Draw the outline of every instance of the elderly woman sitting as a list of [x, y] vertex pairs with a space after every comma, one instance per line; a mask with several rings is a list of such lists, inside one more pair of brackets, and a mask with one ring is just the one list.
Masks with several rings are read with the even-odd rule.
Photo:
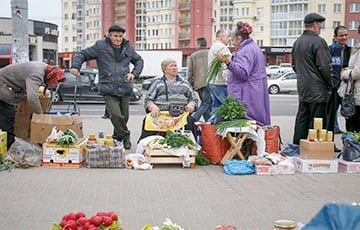
[[[170, 58], [164, 59], [161, 64], [161, 67], [164, 74], [161, 78], [155, 80], [151, 86], [145, 98], [144, 105], [146, 112], [151, 114], [152, 117], [157, 117], [160, 115], [160, 111], [169, 111], [170, 104], [175, 104], [183, 106], [186, 112], [193, 113], [196, 109], [198, 100], [190, 84], [185, 80], [178, 76], [178, 67], [176, 61]], [[139, 139], [140, 140], [148, 136], [160, 134], [155, 131], [146, 131], [144, 127], [145, 119], [142, 126], [142, 131], [141, 135]], [[190, 130], [194, 132], [194, 124], [195, 120], [190, 114], [187, 118], [187, 124], [185, 127], [186, 130]]]

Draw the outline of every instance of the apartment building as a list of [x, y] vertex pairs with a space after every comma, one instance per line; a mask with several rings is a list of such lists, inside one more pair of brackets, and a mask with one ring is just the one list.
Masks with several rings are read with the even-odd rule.
[[254, 0], [250, 1], [234, 0], [101, 0], [62, 0], [63, 20], [63, 52], [75, 52], [80, 49], [92, 45], [98, 39], [106, 35], [108, 27], [114, 24], [118, 24], [127, 28], [126, 37], [138, 50], [163, 49], [182, 49], [188, 54], [194, 51], [197, 37], [205, 37], [210, 45], [213, 41], [215, 32], [221, 28], [232, 30], [237, 21], [248, 21], [254, 28], [252, 36], [259, 46], [263, 48], [267, 63], [272, 64], [291, 61], [291, 46], [304, 29], [303, 20], [304, 16], [312, 11], [327, 17], [320, 34], [330, 45], [332, 41], [334, 27], [341, 24], [346, 25], [349, 29], [350, 44], [354, 45], [358, 42], [355, 30], [359, 24], [360, 17], [359, 12], [359, 0]]

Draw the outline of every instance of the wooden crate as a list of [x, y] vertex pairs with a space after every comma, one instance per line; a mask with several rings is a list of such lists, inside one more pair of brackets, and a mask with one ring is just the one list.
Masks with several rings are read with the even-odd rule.
[[[160, 149], [147, 149], [147, 160], [148, 160], [150, 164], [182, 164], [182, 161], [180, 157], [172, 155]], [[195, 167], [195, 151], [193, 150], [189, 150], [190, 160], [190, 167], [193, 168]]]

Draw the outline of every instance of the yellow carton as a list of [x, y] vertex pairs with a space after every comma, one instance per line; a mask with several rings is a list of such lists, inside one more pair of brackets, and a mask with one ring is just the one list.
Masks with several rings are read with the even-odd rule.
[[7, 133], [4, 131], [0, 130], [0, 153], [3, 154], [7, 153]]

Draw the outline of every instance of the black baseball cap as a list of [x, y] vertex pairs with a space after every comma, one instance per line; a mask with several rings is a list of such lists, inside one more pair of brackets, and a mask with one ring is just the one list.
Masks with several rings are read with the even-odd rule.
[[304, 21], [305, 24], [310, 24], [314, 22], [321, 22], [325, 21], [325, 17], [322, 16], [316, 13], [309, 13], [309, 14], [305, 16]]
[[116, 25], [111, 26], [108, 30], [108, 33], [115, 32], [120, 32], [125, 33], [126, 30], [120, 26]]

